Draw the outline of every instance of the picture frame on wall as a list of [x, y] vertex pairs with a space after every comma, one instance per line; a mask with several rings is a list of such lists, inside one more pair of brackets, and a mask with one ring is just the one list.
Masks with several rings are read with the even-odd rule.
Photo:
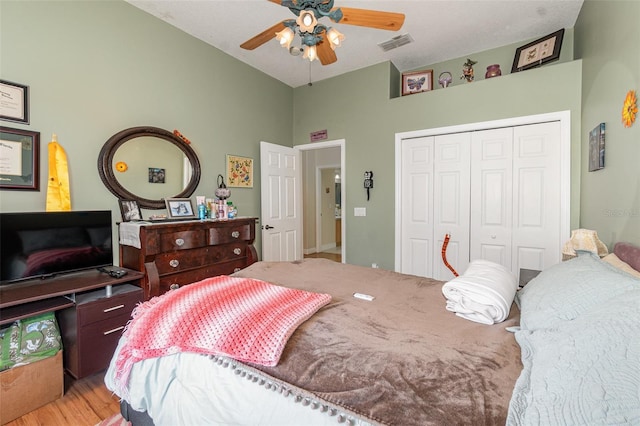
[[5, 127], [0, 127], [0, 189], [39, 191], [39, 166], [40, 136], [39, 132], [16, 129]]
[[10, 121], [25, 124], [29, 124], [29, 88], [28, 86], [4, 80], [0, 80], [0, 120]]
[[123, 222], [138, 221], [143, 220], [140, 208], [136, 200], [124, 199], [119, 199], [119, 205]]
[[433, 90], [433, 69], [425, 70], [402, 73], [402, 96], [429, 91]]
[[511, 72], [513, 73], [537, 67], [549, 62], [559, 60], [563, 37], [565, 30], [562, 29], [534, 41], [517, 48], [515, 54]]
[[244, 157], [233, 155], [227, 155], [227, 187], [246, 188], [253, 188], [253, 159], [248, 157]]
[[605, 156], [605, 123], [601, 123], [589, 132], [589, 161], [588, 168], [589, 172], [596, 171], [604, 168]]
[[169, 218], [177, 219], [195, 219], [196, 215], [191, 200], [188, 198], [166, 198], [165, 202], [168, 215]]

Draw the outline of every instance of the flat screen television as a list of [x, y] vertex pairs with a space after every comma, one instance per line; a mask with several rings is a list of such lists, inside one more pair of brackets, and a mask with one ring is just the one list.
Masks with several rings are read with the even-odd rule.
[[112, 230], [111, 210], [101, 211], [32, 212], [22, 213], [0, 213], [0, 285], [5, 285], [35, 278], [44, 278], [84, 270], [113, 265]]

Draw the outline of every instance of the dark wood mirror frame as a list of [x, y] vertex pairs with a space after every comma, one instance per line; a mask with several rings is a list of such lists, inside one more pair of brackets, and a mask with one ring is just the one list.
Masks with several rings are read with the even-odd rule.
[[162, 209], [166, 208], [164, 199], [157, 200], [140, 197], [124, 188], [118, 181], [114, 173], [113, 158], [118, 148], [126, 142], [137, 137], [150, 136], [160, 138], [177, 146], [187, 157], [192, 167], [192, 176], [184, 190], [178, 194], [167, 194], [166, 198], [188, 198], [194, 193], [201, 177], [201, 167], [197, 156], [193, 148], [182, 139], [173, 133], [163, 129], [147, 126], [127, 128], [117, 133], [107, 140], [100, 152], [98, 159], [98, 170], [101, 179], [109, 191], [120, 199], [136, 200], [140, 207], [148, 209]]

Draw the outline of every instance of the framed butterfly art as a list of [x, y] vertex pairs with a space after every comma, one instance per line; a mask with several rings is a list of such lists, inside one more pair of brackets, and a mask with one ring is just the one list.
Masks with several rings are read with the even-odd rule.
[[433, 69], [429, 70], [425, 70], [409, 72], [402, 73], [402, 96], [433, 90]]

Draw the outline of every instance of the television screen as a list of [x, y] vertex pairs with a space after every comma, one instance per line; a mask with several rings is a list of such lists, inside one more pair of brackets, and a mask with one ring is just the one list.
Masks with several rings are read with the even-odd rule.
[[43, 278], [76, 271], [112, 265], [113, 261], [111, 211], [69, 211], [58, 212], [0, 213], [0, 256], [1, 262], [0, 285], [38, 277]]

